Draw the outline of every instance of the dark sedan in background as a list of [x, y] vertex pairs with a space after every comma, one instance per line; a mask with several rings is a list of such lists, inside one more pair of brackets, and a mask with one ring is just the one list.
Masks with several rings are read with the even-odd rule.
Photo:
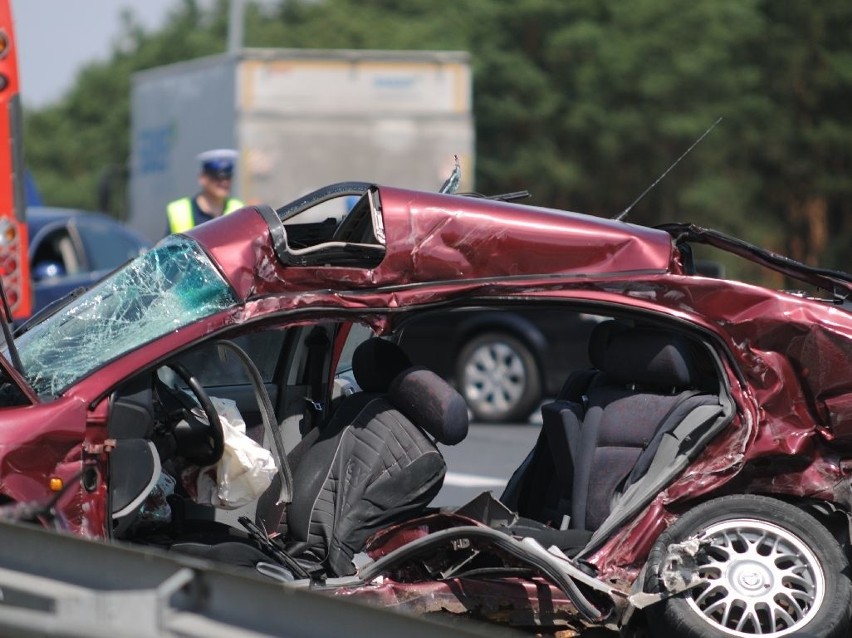
[[145, 238], [105, 214], [72, 209], [30, 206], [27, 210], [27, 221], [29, 236], [29, 254], [34, 296], [34, 313], [77, 288], [90, 286], [110, 272], [149, 248], [150, 244]]
[[458, 311], [437, 311], [405, 324], [400, 343], [414, 363], [428, 367], [453, 383], [466, 400], [476, 420], [490, 422], [526, 421], [544, 398], [556, 395], [569, 371], [590, 366], [586, 343], [593, 328], [600, 321], [599, 317], [582, 313], [551, 312], [540, 306], [530, 307], [514, 306], [510, 308], [483, 308]]
[[[526, 421], [544, 399], [556, 396], [570, 371], [590, 367], [587, 345], [593, 327], [603, 319], [596, 315], [579, 312], [567, 314], [563, 309], [551, 312], [545, 307], [516, 305], [508, 307], [487, 307], [457, 311], [437, 310], [405, 324], [400, 343], [414, 363], [430, 368], [452, 383], [465, 398], [472, 414], [479, 421], [497, 423]], [[695, 260], [696, 274], [720, 279], [725, 277], [725, 267], [717, 261]]]

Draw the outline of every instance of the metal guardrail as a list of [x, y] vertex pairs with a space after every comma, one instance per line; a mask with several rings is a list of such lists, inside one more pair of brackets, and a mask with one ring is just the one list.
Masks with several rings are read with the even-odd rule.
[[344, 634], [352, 638], [402, 635], [408, 638], [493, 636], [498, 628], [474, 625], [448, 624], [403, 615], [230, 571], [223, 565], [158, 550], [91, 541], [27, 525], [0, 522], [0, 634], [25, 637], [49, 635], [94, 638], [138, 638], [179, 636], [212, 638], [269, 636], [334, 637]]

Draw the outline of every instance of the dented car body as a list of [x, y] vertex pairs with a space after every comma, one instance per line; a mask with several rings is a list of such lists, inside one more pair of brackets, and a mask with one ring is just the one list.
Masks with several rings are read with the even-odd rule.
[[[274, 453], [280, 469], [274, 495], [239, 511], [257, 524], [248, 532], [284, 581], [334, 595], [420, 613], [460, 614], [545, 633], [596, 626], [633, 631], [684, 626], [686, 635], [840, 635], [848, 627], [852, 594], [847, 572], [852, 504], [852, 315], [847, 304], [852, 276], [811, 268], [713, 231], [683, 224], [655, 228], [479, 197], [430, 193], [354, 182], [330, 185], [281, 208], [249, 207], [161, 243], [85, 293], [19, 330], [3, 361], [0, 488], [6, 503], [51, 502], [56, 516], [72, 534], [180, 549], [191, 527], [193, 543], [220, 548], [245, 540], [221, 531], [237, 526], [236, 514], [198, 505], [179, 486], [184, 467], [214, 465], [222, 455], [221, 426], [205, 401], [207, 393], [234, 399], [255, 439]], [[457, 508], [429, 509], [428, 501], [444, 475], [435, 442], [456, 441], [467, 426], [453, 410], [455, 396], [432, 379], [368, 389], [349, 373], [357, 345], [378, 335], [391, 342], [404, 333], [406, 322], [431, 312], [519, 306], [596, 316], [600, 327], [588, 345], [594, 369], [576, 371], [543, 410], [543, 433], [498, 500], [487, 495]], [[370, 429], [350, 400], [364, 393], [387, 396], [385, 408], [424, 433], [417, 457], [359, 441], [343, 418], [351, 410], [359, 429]], [[733, 253], [820, 292], [808, 293], [777, 290], [695, 274], [691, 246], [704, 244]], [[330, 470], [308, 472], [302, 461], [316, 443], [343, 438], [357, 460], [326, 457]], [[144, 518], [169, 472], [179, 484], [157, 516]], [[406, 474], [427, 457], [436, 463], [426, 478]], [[223, 356], [222, 341], [238, 345], [248, 363]], [[394, 456], [374, 477], [361, 443], [382, 462]], [[380, 475], [395, 472], [395, 484], [375, 496]], [[319, 492], [331, 503], [321, 516], [316, 513]], [[423, 407], [420, 397], [432, 394], [437, 403]], [[183, 388], [198, 400], [186, 404]]]

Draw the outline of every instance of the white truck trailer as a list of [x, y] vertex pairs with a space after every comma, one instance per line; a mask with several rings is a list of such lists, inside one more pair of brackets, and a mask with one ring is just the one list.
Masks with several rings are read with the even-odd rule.
[[195, 156], [208, 148], [234, 148], [240, 153], [232, 193], [247, 203], [263, 203], [278, 207], [313, 189], [337, 181], [359, 180], [436, 191], [459, 158], [463, 170], [460, 190], [472, 190], [474, 147], [471, 74], [467, 52], [273, 49], [245, 49], [234, 55], [214, 56], [143, 71], [133, 77], [131, 103], [131, 149], [128, 224], [155, 241], [166, 233], [165, 206], [170, 200], [196, 192], [199, 166]]

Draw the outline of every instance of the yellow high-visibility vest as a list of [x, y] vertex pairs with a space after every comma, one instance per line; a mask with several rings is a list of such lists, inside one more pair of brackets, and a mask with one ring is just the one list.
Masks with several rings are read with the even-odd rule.
[[[167, 209], [167, 214], [169, 225], [170, 233], [181, 233], [192, 229], [195, 226], [192, 211], [192, 197], [184, 197], [168, 204]], [[240, 208], [244, 207], [244, 203], [235, 198], [227, 198], [223, 215], [228, 214]]]

